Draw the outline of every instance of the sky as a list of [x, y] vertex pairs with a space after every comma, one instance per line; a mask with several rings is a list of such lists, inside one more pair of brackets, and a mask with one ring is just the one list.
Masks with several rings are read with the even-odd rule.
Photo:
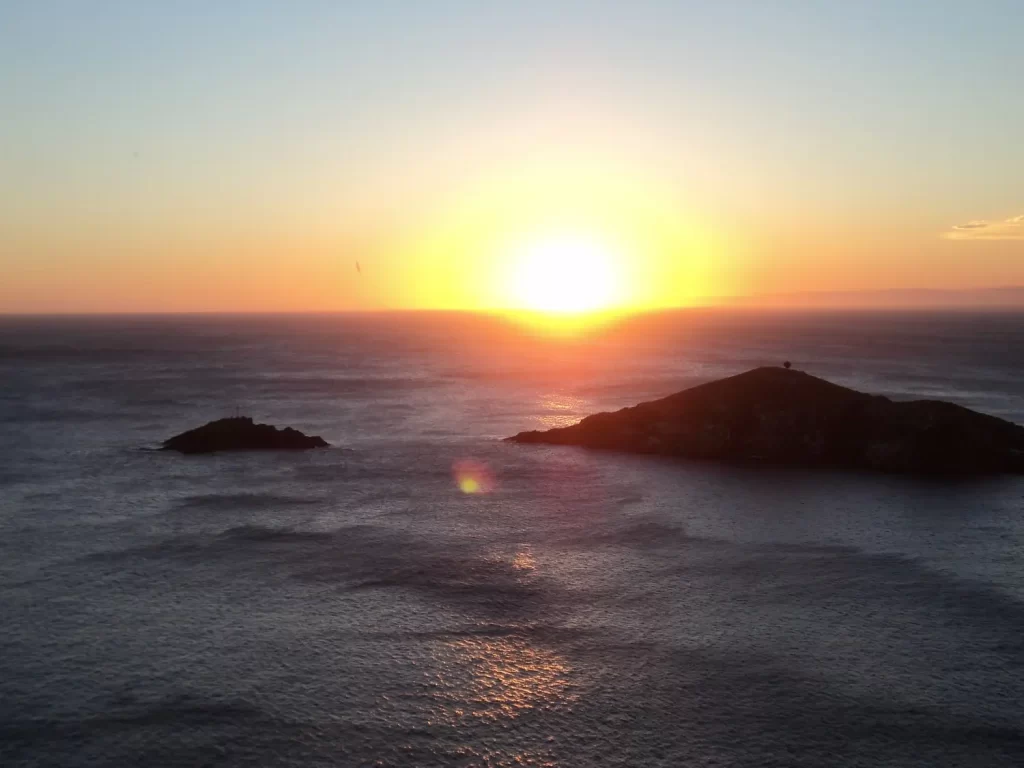
[[[1024, 16], [1019, 1], [871, 0], [844, 2], [521, 0], [175, 1], [0, 0], [0, 312], [318, 311], [411, 308], [545, 308], [554, 284], [563, 284], [574, 308], [600, 300], [629, 309], [695, 305], [723, 297], [804, 292], [938, 290], [1024, 285]], [[536, 263], [553, 258], [551, 285], [529, 287], [545, 280]]]

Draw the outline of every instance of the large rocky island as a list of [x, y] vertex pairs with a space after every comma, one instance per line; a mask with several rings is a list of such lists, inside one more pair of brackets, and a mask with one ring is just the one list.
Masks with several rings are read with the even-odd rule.
[[252, 417], [238, 416], [216, 420], [168, 439], [162, 445], [162, 450], [172, 450], [187, 454], [199, 454], [226, 451], [261, 450], [302, 450], [329, 446], [320, 436], [309, 436], [292, 428], [279, 429], [271, 425], [254, 423]]
[[506, 440], [521, 443], [542, 443], [733, 462], [755, 462], [806, 467], [828, 467], [878, 471], [939, 474], [1024, 473], [1024, 427], [947, 402], [927, 400], [900, 402], [843, 387], [800, 371], [766, 366], [614, 412], [594, 414], [571, 426], [543, 431], [523, 432]]

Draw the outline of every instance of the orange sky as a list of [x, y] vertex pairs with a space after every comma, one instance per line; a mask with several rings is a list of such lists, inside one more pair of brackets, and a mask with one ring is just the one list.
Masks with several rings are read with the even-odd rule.
[[[524, 263], [542, 251], [570, 306], [589, 306], [597, 283], [615, 283], [601, 301], [623, 310], [701, 304], [729, 296], [819, 291], [1024, 285], [1023, 101], [1006, 99], [1024, 62], [1017, 39], [968, 12], [923, 18], [898, 4], [878, 3], [887, 25], [863, 27], [859, 16], [812, 8], [788, 15], [754, 2], [738, 17], [702, 3], [683, 13], [653, 2], [608, 9], [600, 25], [572, 4], [527, 2], [487, 13], [468, 5], [452, 16], [431, 0], [401, 13], [379, 7], [360, 15], [340, 7], [293, 9], [255, 2], [246, 16], [152, 7], [66, 14], [58, 25], [28, 4], [0, 25], [0, 108], [14, 119], [0, 123], [0, 312], [316, 311], [403, 308], [493, 309], [550, 303], [551, 285], [523, 289]], [[552, 248], [551, 243], [586, 242], [596, 267]]]

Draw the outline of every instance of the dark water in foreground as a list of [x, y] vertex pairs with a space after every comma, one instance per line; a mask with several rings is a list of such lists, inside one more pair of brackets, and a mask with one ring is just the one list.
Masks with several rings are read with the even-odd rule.
[[[269, 318], [0, 320], [0, 765], [89, 766], [1012, 766], [1024, 763], [1024, 478], [943, 484], [903, 478], [743, 469], [502, 443], [497, 438], [524, 429], [563, 423], [757, 365], [791, 358], [798, 367], [871, 392], [947, 398], [1024, 423], [1024, 316], [738, 315], [685, 313], [639, 319], [584, 339], [535, 339], [497, 320], [453, 315]], [[190, 426], [233, 412], [236, 406], [258, 418], [321, 434], [337, 448], [294, 455], [245, 454], [190, 458], [138, 450]], [[467, 459], [486, 469], [496, 485], [489, 494], [463, 495], [452, 479], [452, 465]]]

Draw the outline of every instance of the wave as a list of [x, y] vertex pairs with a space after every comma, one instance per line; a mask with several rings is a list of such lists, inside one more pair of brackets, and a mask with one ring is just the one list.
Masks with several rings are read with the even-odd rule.
[[231, 510], [270, 509], [293, 506], [310, 505], [321, 503], [323, 499], [316, 497], [290, 496], [271, 493], [212, 493], [187, 496], [174, 504], [172, 508], [178, 510], [197, 508], [226, 511]]
[[228, 540], [235, 541], [289, 543], [303, 544], [308, 543], [324, 543], [334, 541], [336, 533], [328, 532], [302, 530], [286, 527], [278, 528], [255, 525], [243, 525], [230, 528], [218, 535], [218, 540], [223, 541]]

